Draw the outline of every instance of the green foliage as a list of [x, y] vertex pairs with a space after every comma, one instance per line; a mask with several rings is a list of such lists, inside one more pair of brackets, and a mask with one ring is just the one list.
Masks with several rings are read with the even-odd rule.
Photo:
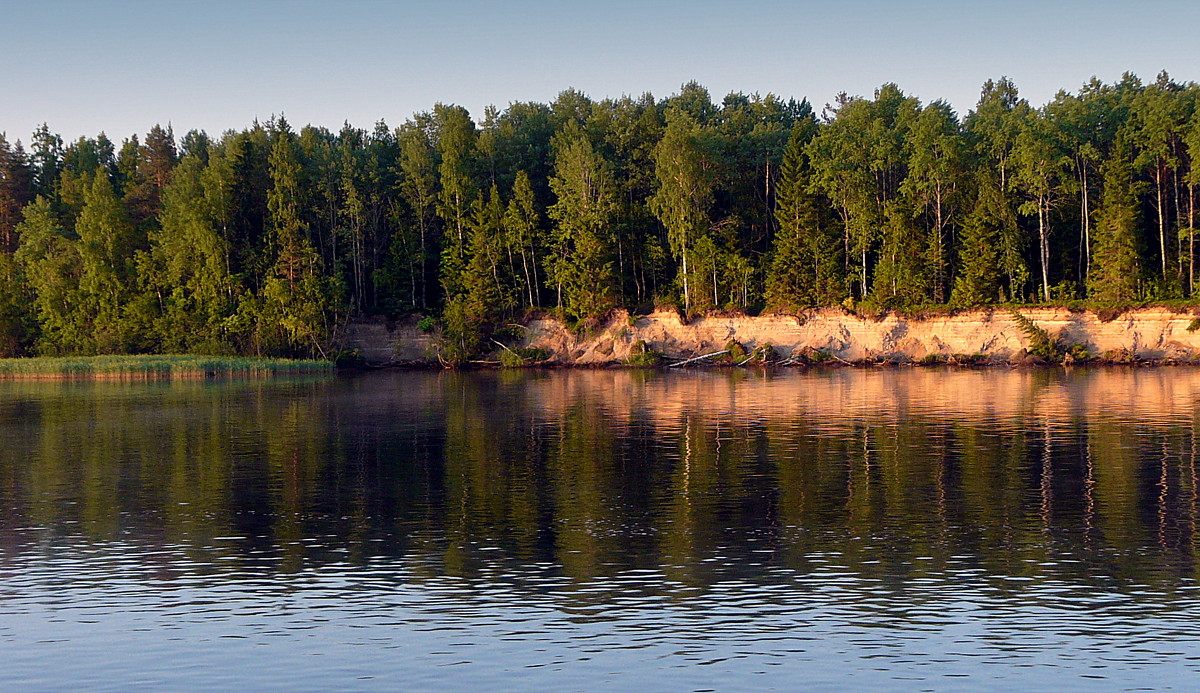
[[421, 317], [417, 324], [418, 328], [425, 333], [432, 333], [438, 326], [438, 320], [433, 316], [427, 315]]
[[662, 355], [652, 349], [643, 341], [639, 340], [633, 344], [626, 362], [629, 366], [648, 368], [660, 366], [662, 362]]
[[55, 357], [0, 359], [0, 379], [123, 379], [130, 380], [227, 377], [263, 377], [315, 373], [329, 373], [334, 365], [329, 361], [242, 358], [225, 358], [185, 355], [143, 355], [128, 356]]
[[473, 117], [460, 106], [438, 104], [397, 127], [293, 128], [281, 117], [216, 137], [191, 131], [178, 147], [169, 125], [115, 144], [102, 134], [65, 143], [43, 125], [29, 140], [29, 152], [0, 135], [0, 258], [7, 284], [0, 291], [0, 350], [53, 354], [174, 351], [296, 355], [330, 354], [343, 323], [356, 316], [422, 314], [441, 321], [445, 359], [468, 360], [489, 347], [503, 327], [549, 304], [576, 329], [591, 329], [614, 307], [682, 306], [685, 319], [711, 310], [791, 312], [842, 303], [862, 314], [1041, 300], [1107, 306], [1198, 297], [1195, 199], [1200, 143], [1199, 87], [1162, 76], [1148, 85], [1129, 74], [1111, 85], [1094, 80], [1035, 109], [1008, 79], [986, 82], [977, 105], [962, 120], [940, 100], [924, 104], [888, 83], [867, 97], [840, 96], [817, 119], [808, 103], [734, 92], [715, 103], [703, 87], [691, 82], [666, 99], [624, 97], [597, 101], [568, 89], [551, 104], [517, 103]]
[[526, 366], [526, 359], [513, 351], [507, 349], [500, 351], [500, 363], [503, 368], [514, 368]]
[[955, 280], [950, 302], [954, 306], [968, 306], [993, 303], [1002, 300], [1002, 288], [1005, 275], [1017, 274], [1013, 281], [1023, 283], [1023, 273], [1020, 267], [1005, 268], [1004, 263], [1004, 240], [1017, 234], [1017, 219], [1007, 204], [998, 180], [989, 172], [984, 171], [978, 177], [978, 192], [974, 207], [964, 222], [960, 255], [960, 271]]
[[507, 368], [516, 368], [523, 367], [543, 361], [549, 357], [549, 353], [545, 349], [530, 347], [532, 348], [505, 348], [500, 351], [500, 362], [502, 367]]
[[576, 127], [568, 126], [555, 140], [555, 174], [549, 184], [558, 200], [549, 208], [549, 215], [555, 221], [554, 246], [550, 267], [550, 276], [559, 298], [559, 305], [575, 320], [597, 319], [615, 305], [615, 281], [610, 243], [610, 228], [615, 210], [614, 189], [611, 166], [594, 148], [585, 133]]
[[1141, 261], [1137, 248], [1137, 204], [1131, 169], [1123, 158], [1117, 157], [1102, 165], [1104, 176], [1104, 194], [1096, 225], [1090, 271], [1088, 275], [1088, 293], [1090, 298], [1107, 303], [1129, 302], [1138, 298]]
[[11, 255], [0, 253], [0, 358], [9, 358], [22, 355], [30, 344], [36, 327], [34, 316], [29, 309], [31, 291], [20, 272], [20, 268]]
[[1063, 347], [1042, 328], [1036, 325], [1033, 321], [1016, 310], [1012, 310], [1010, 313], [1019, 330], [1029, 343], [1028, 353], [1035, 356], [1051, 361], [1057, 361], [1062, 357]]
[[748, 362], [759, 364], [768, 364], [778, 360], [778, 355], [773, 345], [769, 343], [763, 343], [753, 349], [748, 358]]
[[811, 189], [811, 166], [804, 149], [817, 131], [816, 121], [810, 118], [797, 123], [788, 142], [777, 192], [775, 215], [778, 228], [767, 277], [766, 302], [768, 310], [778, 311], [793, 310], [802, 306], [832, 305], [838, 303], [843, 296], [841, 272], [842, 258], [834, 221], [826, 211], [822, 201]]
[[739, 363], [748, 356], [745, 348], [740, 342], [730, 339], [725, 345], [724, 349], [729, 352], [725, 358], [726, 362]]
[[669, 248], [680, 263], [679, 283], [682, 287], [685, 311], [691, 311], [693, 300], [704, 300], [707, 292], [693, 290], [696, 275], [704, 279], [710, 273], [696, 266], [695, 249], [701, 257], [711, 258], [715, 251], [712, 240], [705, 235], [710, 226], [709, 209], [713, 201], [713, 183], [700, 125], [684, 109], [669, 112], [667, 127], [654, 151], [655, 169], [659, 189], [649, 201], [650, 208], [666, 228]]
[[1092, 360], [1093, 356], [1085, 344], [1073, 344], [1066, 351], [1064, 358], [1069, 361], [1078, 363], [1085, 362]]

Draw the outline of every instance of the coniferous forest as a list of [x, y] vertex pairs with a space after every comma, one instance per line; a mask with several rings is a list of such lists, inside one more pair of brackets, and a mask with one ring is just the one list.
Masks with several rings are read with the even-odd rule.
[[1200, 154], [1200, 85], [1173, 81], [1165, 72], [1149, 84], [1128, 73], [1112, 85], [1094, 80], [1039, 107], [1026, 102], [1007, 78], [985, 83], [977, 106], [961, 117], [943, 101], [925, 103], [886, 83], [870, 99], [843, 95], [818, 110], [808, 102], [733, 93], [717, 103], [695, 82], [662, 101], [649, 96], [594, 101], [576, 90], [563, 91], [553, 103], [512, 103], [505, 109], [487, 108], [478, 121], [462, 107], [438, 104], [395, 128], [381, 121], [371, 129], [294, 128], [282, 117], [216, 136], [158, 126], [117, 143], [104, 134], [67, 143], [43, 124], [26, 143], [0, 134], [0, 354], [190, 353], [326, 356], [346, 321], [365, 315], [423, 314], [441, 325], [447, 359], [462, 359], [486, 347], [496, 331], [537, 309], [556, 311], [567, 321], [586, 326], [619, 305], [639, 312], [670, 304], [692, 315], [712, 310], [789, 312], [817, 306], [892, 308], [1081, 301], [1110, 305], [1197, 298], [1196, 209]]

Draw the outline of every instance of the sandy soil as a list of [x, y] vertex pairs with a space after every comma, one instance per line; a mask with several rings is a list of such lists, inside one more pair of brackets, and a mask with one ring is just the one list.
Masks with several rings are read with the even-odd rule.
[[[729, 340], [737, 340], [747, 351], [769, 344], [780, 359], [814, 348], [846, 361], [918, 361], [928, 356], [980, 355], [994, 361], [1019, 362], [1026, 359], [1029, 343], [1008, 310], [980, 310], [944, 316], [909, 318], [888, 314], [878, 319], [849, 314], [839, 309], [824, 309], [800, 315], [708, 316], [684, 322], [676, 312], [658, 312], [637, 317], [617, 310], [607, 324], [586, 334], [575, 334], [555, 319], [545, 318], [528, 321], [520, 346], [544, 348], [555, 364], [595, 366], [625, 362], [638, 342], [668, 357], [685, 358], [724, 349]], [[1186, 361], [1200, 359], [1200, 330], [1187, 331], [1195, 317], [1189, 312], [1174, 312], [1165, 308], [1143, 308], [1103, 317], [1092, 312], [1073, 312], [1065, 308], [1026, 308], [1019, 312], [1065, 345], [1084, 345], [1093, 356], [1123, 350], [1140, 359]], [[437, 337], [418, 330], [414, 319], [393, 324], [378, 321], [352, 324], [346, 334], [346, 347], [358, 350], [368, 363], [413, 362], [431, 358]]]

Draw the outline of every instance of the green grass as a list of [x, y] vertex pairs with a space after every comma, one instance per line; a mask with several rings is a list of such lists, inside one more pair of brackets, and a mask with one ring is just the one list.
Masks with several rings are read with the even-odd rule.
[[119, 380], [194, 379], [217, 377], [268, 377], [285, 375], [333, 372], [333, 363], [323, 361], [187, 355], [116, 355], [81, 357], [48, 357], [0, 359], [0, 379], [110, 379]]

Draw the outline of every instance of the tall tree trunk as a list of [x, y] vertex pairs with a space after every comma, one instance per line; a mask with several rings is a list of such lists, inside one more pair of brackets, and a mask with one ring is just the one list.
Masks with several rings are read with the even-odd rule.
[[1156, 183], [1157, 218], [1160, 244], [1162, 277], [1165, 282], [1168, 278], [1167, 267], [1167, 254], [1165, 240], [1166, 236], [1165, 231], [1165, 216], [1163, 206], [1163, 176], [1161, 164], [1156, 167], [1155, 179]]
[[1081, 261], [1083, 266], [1081, 272], [1082, 282], [1086, 287], [1090, 264], [1090, 208], [1088, 190], [1087, 163], [1081, 156], [1080, 160], [1081, 178], [1081, 240], [1082, 246]]
[[1194, 184], [1189, 182], [1187, 187], [1188, 205], [1188, 220], [1189, 242], [1188, 252], [1189, 262], [1189, 295], [1195, 295], [1195, 207]]
[[945, 274], [946, 266], [944, 255], [944, 224], [941, 189], [939, 184], [936, 189], [935, 196], [935, 216], [936, 236], [935, 241], [936, 245], [935, 252], [935, 274], [936, 280], [934, 296], [935, 303], [945, 303], [945, 287], [946, 279]]
[[1041, 269], [1043, 282], [1043, 297], [1045, 302], [1049, 303], [1051, 299], [1050, 294], [1050, 289], [1048, 281], [1048, 263], [1049, 259], [1048, 242], [1048, 234], [1046, 226], [1047, 218], [1047, 206], [1044, 198], [1039, 200], [1038, 207], [1039, 240], [1040, 248]]
[[690, 297], [688, 275], [689, 277], [687, 260], [688, 258], [688, 252], [686, 240], [683, 245], [682, 260], [683, 282], [685, 305], [685, 312], [690, 312]]

